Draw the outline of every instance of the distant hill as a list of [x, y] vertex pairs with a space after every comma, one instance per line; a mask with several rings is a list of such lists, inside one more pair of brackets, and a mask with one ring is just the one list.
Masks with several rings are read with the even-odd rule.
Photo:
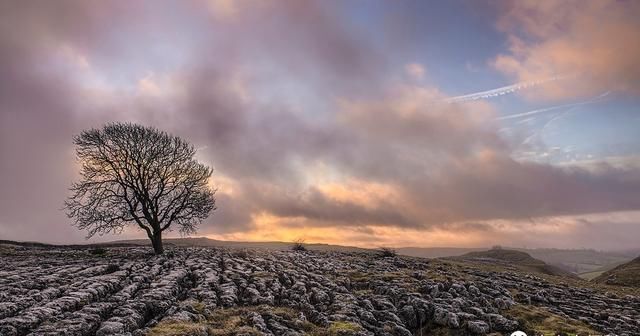
[[594, 279], [593, 282], [615, 285], [634, 287], [640, 287], [640, 257], [639, 257], [627, 263], [623, 264], [603, 273]]
[[33, 242], [29, 241], [25, 242], [8, 240], [0, 240], [0, 246], [16, 246], [40, 249], [63, 248], [79, 249], [83, 249], [95, 247], [125, 247], [134, 246], [138, 244], [133, 244], [121, 242], [98, 243], [82, 244], [53, 244], [37, 242]]
[[467, 261], [486, 262], [494, 264], [505, 264], [514, 266], [517, 268], [527, 272], [540, 273], [559, 276], [572, 277], [577, 277], [574, 273], [568, 272], [558, 267], [548, 264], [541, 260], [534, 258], [526, 252], [501, 248], [499, 249], [493, 249], [485, 251], [480, 251], [470, 252], [458, 257], [453, 257], [457, 259], [462, 259]]
[[438, 258], [456, 256], [460, 256], [469, 252], [482, 251], [486, 250], [488, 248], [467, 248], [445, 247], [402, 247], [396, 249], [399, 254], [417, 257], [430, 258]]
[[[263, 249], [272, 250], [287, 250], [291, 248], [292, 242], [281, 242], [277, 241], [267, 242], [250, 242], [217, 240], [204, 237], [196, 238], [170, 238], [164, 239], [164, 245], [169, 245], [185, 247], [191, 246], [200, 247], [216, 247], [239, 248]], [[313, 250], [331, 251], [352, 252], [365, 252], [371, 250], [357, 247], [336, 245], [313, 243], [305, 244], [305, 248]], [[135, 240], [122, 240], [109, 243], [108, 244], [143, 245], [150, 245], [149, 239], [137, 239]]]
[[588, 277], [589, 273], [607, 270], [612, 268], [620, 264], [625, 263], [633, 259], [638, 254], [633, 252], [615, 251], [599, 251], [590, 249], [516, 249], [528, 253], [533, 257], [544, 261], [547, 263], [581, 275], [581, 277]]
[[[635, 250], [623, 251], [599, 251], [591, 249], [572, 249], [540, 248], [532, 249], [505, 247], [505, 249], [524, 252], [535, 258], [562, 269], [568, 272], [575, 273], [584, 278], [588, 279], [598, 275], [605, 271], [627, 262], [631, 260], [640, 253], [640, 251]], [[399, 254], [419, 257], [434, 258], [454, 256], [460, 256], [470, 252], [486, 251], [488, 248], [435, 248], [406, 247], [397, 249]]]
[[[575, 273], [586, 279], [591, 279], [617, 266], [630, 261], [639, 254], [640, 250], [621, 251], [617, 252], [605, 251], [598, 251], [591, 249], [559, 249], [551, 248], [529, 249], [507, 247], [504, 249], [524, 252], [537, 259], [570, 273]], [[203, 237], [195, 238], [166, 238], [164, 244], [178, 246], [226, 247], [235, 248], [253, 248], [273, 250], [283, 250], [291, 248], [291, 243], [274, 241], [270, 242], [246, 242], [215, 240]], [[464, 255], [471, 252], [484, 252], [488, 248], [422, 247], [401, 247], [396, 249], [397, 253], [401, 255], [428, 258], [438, 258]], [[0, 241], [0, 245], [5, 244], [26, 246], [27, 247], [42, 248], [61, 247], [82, 249], [96, 246], [111, 247], [138, 245], [150, 245], [149, 239], [136, 239], [134, 240], [124, 240], [102, 243], [59, 245], [31, 242]], [[355, 252], [371, 251], [371, 249], [360, 248], [356, 247], [326, 244], [311, 244], [304, 244], [309, 249], [315, 250]]]

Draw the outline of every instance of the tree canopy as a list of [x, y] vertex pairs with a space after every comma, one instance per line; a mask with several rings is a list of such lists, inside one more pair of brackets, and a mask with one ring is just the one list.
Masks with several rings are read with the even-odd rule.
[[157, 254], [163, 253], [162, 232], [176, 227], [183, 235], [196, 232], [198, 226], [215, 208], [215, 191], [208, 185], [213, 169], [195, 160], [196, 149], [191, 144], [180, 138], [154, 128], [128, 123], [111, 123], [100, 129], [85, 130], [74, 138], [77, 159], [81, 165], [80, 181], [73, 183], [70, 189], [72, 194], [65, 203], [68, 215], [79, 229], [86, 229], [89, 237], [98, 234], [121, 233], [127, 225], [134, 224], [146, 232]]

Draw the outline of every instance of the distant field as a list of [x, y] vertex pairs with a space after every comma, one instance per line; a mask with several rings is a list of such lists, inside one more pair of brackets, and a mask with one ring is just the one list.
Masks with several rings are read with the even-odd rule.
[[578, 276], [582, 278], [587, 280], [591, 280], [610, 270], [614, 269], [616, 267], [625, 263], [627, 261], [622, 261], [624, 262], [614, 262], [610, 264], [596, 268], [590, 271], [586, 271], [578, 274]]
[[606, 271], [602, 270], [602, 271], [598, 271], [582, 273], [578, 275], [581, 278], [587, 280], [591, 280], [599, 276]]

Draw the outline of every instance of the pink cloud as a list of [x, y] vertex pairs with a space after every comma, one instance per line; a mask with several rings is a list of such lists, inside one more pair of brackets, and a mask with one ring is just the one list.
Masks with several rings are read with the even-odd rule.
[[560, 99], [598, 94], [610, 90], [622, 91], [632, 95], [640, 94], [640, 69], [637, 65], [637, 61], [640, 57], [640, 22], [637, 18], [640, 14], [640, 3], [633, 1], [616, 1], [612, 0], [594, 1], [531, 1], [525, 0], [510, 2], [502, 7], [502, 15], [496, 26], [502, 31], [506, 33], [509, 39], [509, 52], [497, 56], [492, 62], [494, 67], [519, 81], [529, 81], [542, 80], [560, 75], [569, 77], [564, 80], [551, 82], [537, 89], [525, 92], [532, 97], [556, 100]]

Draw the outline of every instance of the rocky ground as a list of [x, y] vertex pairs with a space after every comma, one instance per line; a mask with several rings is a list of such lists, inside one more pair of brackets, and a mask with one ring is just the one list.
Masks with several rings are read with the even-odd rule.
[[94, 255], [85, 250], [12, 248], [0, 251], [0, 335], [378, 335], [420, 335], [441, 334], [464, 335], [506, 334], [514, 330], [527, 328], [514, 312], [514, 307], [534, 307], [556, 318], [565, 319], [588, 330], [619, 335], [640, 335], [640, 297], [611, 293], [507, 270], [498, 270], [460, 262], [403, 257], [380, 258], [374, 254], [309, 251], [257, 251], [192, 248], [170, 249], [166, 256], [151, 256], [147, 248], [113, 248], [103, 255]]

